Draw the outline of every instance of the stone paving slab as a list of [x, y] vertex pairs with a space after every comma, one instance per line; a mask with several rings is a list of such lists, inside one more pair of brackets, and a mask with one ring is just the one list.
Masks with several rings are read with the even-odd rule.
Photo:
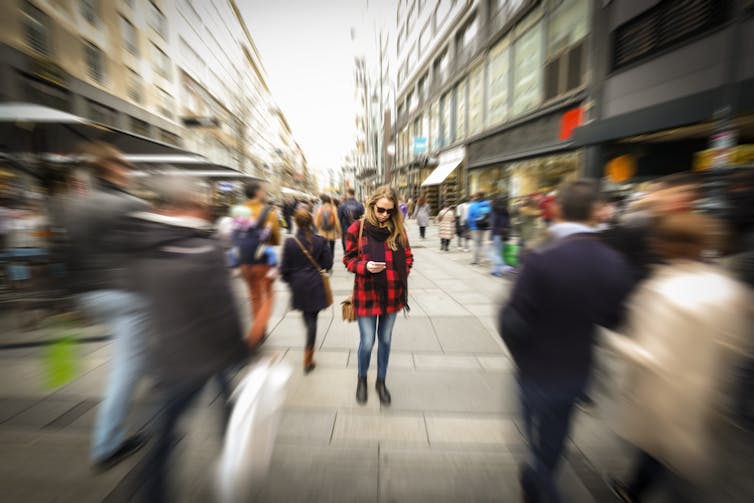
[[493, 337], [486, 329], [480, 320], [473, 316], [465, 317], [432, 317], [431, 322], [441, 346], [446, 353], [499, 353], [503, 349], [498, 337]]
[[380, 451], [380, 501], [413, 502], [473, 502], [518, 501], [518, 484], [516, 480], [516, 466], [511, 456], [506, 453], [476, 452], [445, 452], [387, 449]]
[[442, 348], [437, 340], [432, 323], [428, 318], [413, 316], [413, 309], [412, 314], [407, 317], [400, 315], [395, 323], [391, 344], [391, 351], [406, 352], [441, 352]]
[[[331, 350], [318, 350], [314, 352], [314, 359], [318, 368], [326, 367], [343, 368], [347, 366], [349, 361], [350, 351]], [[303, 359], [304, 351], [296, 349], [291, 349], [286, 352], [283, 360], [290, 364], [295, 371], [301, 370], [303, 366]]]
[[[371, 400], [364, 406], [360, 406], [355, 402], [356, 379], [355, 372], [351, 369], [319, 368], [303, 378], [295, 372], [288, 386], [285, 406], [293, 408], [310, 408], [339, 409], [362, 408], [374, 410], [379, 410], [379, 401], [375, 399]], [[368, 376], [371, 383], [374, 379], [374, 373]]]
[[426, 426], [423, 415], [380, 415], [344, 412], [337, 415], [332, 437], [333, 444], [346, 443], [350, 441], [390, 441], [415, 444], [428, 445]]
[[481, 367], [476, 357], [472, 356], [448, 355], [438, 355], [414, 354], [414, 360], [417, 371], [428, 370], [439, 370], [456, 371], [479, 370]]
[[379, 473], [377, 448], [370, 448], [299, 446], [283, 444], [278, 444], [274, 452], [269, 475], [256, 501], [276, 503], [281, 502], [308, 502], [327, 503], [350, 502], [377, 502]]
[[492, 417], [462, 415], [454, 416], [426, 415], [426, 421], [430, 445], [436, 447], [445, 445], [470, 444], [493, 445], [503, 446], [510, 445], [520, 445], [525, 442], [514, 421]]
[[337, 411], [331, 411], [296, 409], [287, 409], [283, 413], [279, 429], [278, 438], [280, 442], [296, 442], [307, 445], [313, 444], [324, 445], [328, 445], [331, 439]]
[[429, 316], [469, 316], [470, 314], [462, 305], [452, 300], [443, 290], [437, 289], [425, 289], [423, 290], [413, 290], [412, 295], [416, 301], [421, 307], [424, 312]]
[[359, 343], [359, 333], [357, 324], [344, 322], [340, 318], [336, 318], [330, 325], [327, 332], [323, 338], [318, 338], [319, 347], [323, 350], [351, 350], [357, 348]]
[[515, 370], [515, 366], [511, 359], [505, 356], [481, 356], [477, 355], [477, 359], [484, 370], [498, 372], [512, 372]]
[[[415, 369], [413, 353], [396, 352], [391, 350], [388, 368], [388, 373], [392, 369]], [[357, 369], [358, 363], [358, 350], [352, 350], [350, 356], [348, 363], [348, 368]], [[370, 369], [376, 369], [377, 361], [377, 348], [375, 347], [372, 352], [370, 363]]]

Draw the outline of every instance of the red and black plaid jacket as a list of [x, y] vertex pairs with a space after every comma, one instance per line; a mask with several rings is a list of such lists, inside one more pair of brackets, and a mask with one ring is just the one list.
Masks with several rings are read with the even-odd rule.
[[[371, 260], [368, 249], [368, 238], [367, 233], [363, 232], [361, 243], [357, 243], [361, 223], [359, 219], [349, 227], [346, 234], [346, 248], [343, 262], [349, 271], [355, 273], [355, 278], [353, 296], [353, 305], [357, 317], [374, 316], [398, 312], [404, 307], [403, 299], [403, 287], [393, 261], [393, 252], [385, 243], [385, 256], [387, 281], [386, 304], [383, 310], [380, 300], [380, 292], [378, 292], [373, 276], [366, 268], [367, 263]], [[405, 234], [404, 233], [405, 245], [406, 265], [408, 269], [407, 276], [412, 266], [413, 256]]]

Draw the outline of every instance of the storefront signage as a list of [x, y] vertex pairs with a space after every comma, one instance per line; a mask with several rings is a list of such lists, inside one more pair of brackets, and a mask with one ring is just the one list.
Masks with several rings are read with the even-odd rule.
[[418, 137], [414, 137], [413, 142], [413, 152], [415, 155], [422, 154], [427, 152], [427, 138], [423, 136]]
[[571, 137], [575, 128], [581, 125], [583, 121], [583, 107], [579, 106], [564, 113], [561, 117], [560, 123], [559, 140], [563, 141]]

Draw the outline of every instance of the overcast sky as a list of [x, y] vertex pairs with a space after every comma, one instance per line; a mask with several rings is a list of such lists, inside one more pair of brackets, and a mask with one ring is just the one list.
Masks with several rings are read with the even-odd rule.
[[362, 21], [364, 0], [243, 0], [238, 3], [267, 71], [272, 95], [288, 119], [294, 136], [304, 152], [310, 167], [318, 173], [320, 185], [326, 186], [329, 181], [328, 171], [333, 168], [340, 169], [343, 157], [353, 145], [355, 117], [353, 62], [354, 51], [349, 29]]

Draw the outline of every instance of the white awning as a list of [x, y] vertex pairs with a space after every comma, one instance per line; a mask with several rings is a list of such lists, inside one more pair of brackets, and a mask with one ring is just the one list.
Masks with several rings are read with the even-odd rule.
[[442, 153], [439, 155], [439, 164], [420, 186], [440, 185], [461, 163], [465, 156], [465, 147], [459, 147]]

